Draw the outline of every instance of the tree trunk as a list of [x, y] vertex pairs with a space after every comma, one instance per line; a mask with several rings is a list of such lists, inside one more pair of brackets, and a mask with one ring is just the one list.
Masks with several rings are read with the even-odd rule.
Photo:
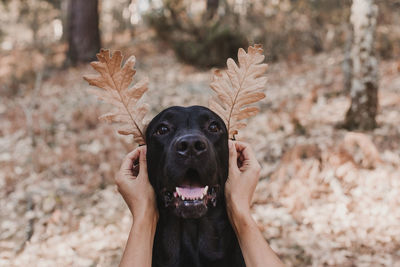
[[217, 12], [219, 4], [219, 0], [207, 0], [206, 13], [206, 19], [209, 20], [213, 18]]
[[65, 0], [60, 3], [60, 15], [62, 23], [63, 32], [62, 33], [61, 40], [62, 42], [66, 42], [70, 40], [68, 40], [69, 34], [68, 35], [69, 29], [68, 30], [69, 21], [68, 21], [70, 14], [69, 15], [70, 1], [72, 0]]
[[375, 118], [377, 113], [378, 99], [378, 63], [375, 54], [374, 44], [377, 19], [378, 9], [373, 0], [353, 0], [351, 11], [351, 22], [353, 25], [354, 32], [351, 58], [353, 63], [353, 73], [350, 93], [351, 97], [351, 105], [346, 115], [344, 126], [349, 129], [368, 130], [372, 129], [376, 127], [376, 122]]
[[346, 38], [344, 50], [344, 59], [342, 63], [343, 79], [343, 90], [346, 95], [350, 94], [351, 88], [353, 68], [352, 63], [351, 53], [353, 41], [353, 31], [351, 26], [350, 25], [346, 25]]
[[100, 41], [99, 25], [98, 4], [98, 0], [70, 0], [70, 3], [68, 13], [68, 39], [69, 45], [68, 58], [71, 64], [75, 64], [82, 62], [86, 62], [94, 60], [96, 54], [100, 49], [101, 46]]

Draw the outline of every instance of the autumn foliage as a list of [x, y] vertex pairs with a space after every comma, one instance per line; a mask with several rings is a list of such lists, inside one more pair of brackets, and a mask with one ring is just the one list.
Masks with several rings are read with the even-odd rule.
[[[214, 110], [224, 121], [227, 127], [230, 138], [234, 139], [239, 130], [247, 125], [241, 121], [255, 115], [259, 112], [259, 108], [254, 106], [249, 106], [264, 98], [265, 94], [260, 90], [263, 90], [267, 79], [263, 75], [267, 68], [267, 64], [262, 64], [264, 57], [261, 45], [257, 45], [248, 47], [248, 54], [241, 47], [238, 52], [239, 66], [230, 57], [227, 61], [227, 71], [216, 70], [214, 73], [213, 81], [210, 85], [211, 89], [215, 91], [217, 95], [209, 100], [210, 109]], [[114, 105], [115, 111], [101, 116], [100, 119], [109, 122], [118, 122], [124, 124], [117, 132], [124, 135], [133, 135], [134, 141], [140, 145], [145, 144], [145, 136], [144, 132], [145, 128], [144, 117], [149, 109], [148, 104], [138, 102], [147, 90], [147, 79], [143, 80], [132, 86], [133, 78], [136, 72], [133, 68], [135, 64], [135, 57], [131, 56], [122, 67], [122, 52], [116, 50], [111, 57], [109, 50], [102, 49], [97, 56], [99, 61], [93, 62], [90, 65], [100, 74], [94, 75], [87, 75], [83, 77], [89, 84], [105, 90], [106, 91], [92, 90], [90, 91], [106, 102]]]
[[[161, 31], [157, 31], [144, 20], [132, 25], [142, 9], [134, 8], [140, 1], [101, 1], [99, 28], [103, 45], [116, 52], [102, 50], [92, 66], [84, 64], [68, 68], [68, 32], [67, 1], [29, 1], [7, 0], [0, 3], [0, 266], [118, 266], [131, 227], [132, 217], [123, 199], [115, 189], [114, 178], [124, 156], [135, 148], [134, 140], [144, 144], [143, 131], [145, 121], [169, 106], [208, 105], [211, 92], [214, 103], [212, 108], [225, 118], [232, 137], [250, 143], [262, 168], [253, 201], [252, 214], [268, 243], [287, 266], [400, 266], [400, 60], [399, 1], [374, 1], [379, 9], [374, 46], [379, 65], [379, 102], [375, 129], [363, 132], [353, 132], [337, 126], [342, 123], [351, 104], [349, 90], [344, 89], [346, 74], [351, 68], [350, 8], [352, 3], [369, 1], [328, 0], [314, 1], [242, 1], [245, 5], [230, 5], [231, 1], [160, 1], [165, 3], [182, 4], [178, 14], [163, 12], [162, 16], [178, 16], [176, 25], [160, 23]], [[224, 22], [214, 27], [216, 20], [212, 19], [204, 25], [201, 8], [208, 13], [206, 3], [219, 2], [216, 16], [222, 11], [232, 12], [240, 26], [236, 27]], [[242, 97], [245, 90], [234, 82], [245, 77], [246, 85], [254, 83], [254, 101], [266, 93], [261, 105]], [[248, 39], [263, 43], [263, 50], [230, 40], [240, 30]], [[267, 87], [260, 67], [259, 75], [244, 73], [246, 65], [253, 69], [263, 66], [262, 53], [269, 64]], [[179, 22], [183, 12], [189, 12], [194, 25]], [[116, 135], [113, 124], [98, 122], [99, 115], [103, 120], [115, 123], [122, 135]], [[224, 66], [229, 56], [227, 69], [214, 72], [208, 68]], [[161, 12], [156, 4], [149, 15], [158, 16]], [[261, 111], [250, 119], [242, 117], [256, 112], [257, 106]], [[140, 80], [141, 72], [149, 77], [149, 91], [146, 79]], [[146, 100], [151, 110], [143, 118]], [[132, 54], [140, 57], [140, 67], [136, 64]], [[213, 30], [209, 32], [190, 31], [194, 28]], [[231, 29], [227, 34], [220, 32], [226, 25]], [[237, 47], [244, 47], [236, 61]], [[86, 76], [92, 87], [82, 78], [82, 74], [95, 74]], [[241, 110], [249, 108], [253, 111], [241, 114]], [[83, 44], [78, 41], [77, 48], [83, 50]], [[372, 60], [368, 55], [361, 62]], [[168, 35], [167, 43], [161, 34]], [[103, 100], [98, 102], [93, 93]], [[349, 64], [344, 68], [343, 59]]]
[[227, 61], [227, 70], [223, 72], [219, 70], [215, 70], [213, 81], [210, 86], [217, 94], [216, 97], [211, 98], [209, 102], [209, 107], [213, 110], [224, 120], [228, 130], [229, 137], [233, 139], [240, 129], [247, 125], [242, 120], [255, 115], [259, 112], [259, 108], [254, 106], [248, 106], [257, 102], [266, 96], [262, 91], [267, 80], [266, 76], [262, 76], [265, 72], [267, 68], [267, 64], [261, 64], [264, 59], [263, 51], [260, 45], [257, 45], [248, 47], [248, 54], [240, 47], [238, 54], [239, 67], [230, 57]]
[[87, 75], [83, 77], [91, 85], [104, 89], [106, 91], [94, 90], [90, 91], [106, 102], [110, 103], [115, 107], [115, 111], [101, 116], [100, 119], [109, 122], [119, 122], [124, 124], [117, 132], [123, 135], [128, 135], [132, 134], [136, 143], [140, 144], [145, 144], [144, 125], [143, 120], [149, 108], [146, 103], [140, 103], [139, 101], [143, 95], [148, 89], [147, 85], [148, 83], [147, 79], [140, 81], [132, 87], [133, 77], [136, 72], [133, 68], [136, 60], [134, 56], [130, 57], [122, 67], [121, 65], [123, 57], [121, 51], [116, 51], [111, 57], [109, 50], [102, 50], [97, 55], [99, 61], [93, 62], [90, 65], [100, 74], [96, 75]]

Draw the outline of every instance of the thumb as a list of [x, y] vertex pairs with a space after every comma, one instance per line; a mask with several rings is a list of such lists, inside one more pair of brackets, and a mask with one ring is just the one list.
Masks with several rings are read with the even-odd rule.
[[144, 175], [143, 174], [147, 175], [147, 164], [146, 157], [147, 147], [145, 146], [143, 146], [140, 151], [139, 162], [139, 167], [140, 165], [139, 172], [139, 176], [140, 174]]
[[237, 153], [235, 145], [233, 141], [232, 140], [228, 140], [229, 150], [229, 172], [233, 171], [234, 170], [238, 170], [237, 161]]

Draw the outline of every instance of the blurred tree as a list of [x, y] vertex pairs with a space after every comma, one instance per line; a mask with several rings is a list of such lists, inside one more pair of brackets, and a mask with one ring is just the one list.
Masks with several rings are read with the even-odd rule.
[[345, 94], [349, 94], [351, 89], [352, 73], [352, 69], [353, 69], [352, 65], [351, 52], [353, 40], [353, 32], [350, 24], [346, 26], [346, 39], [344, 47], [344, 59], [342, 63], [343, 77], [343, 87]]
[[349, 129], [369, 130], [376, 127], [376, 122], [375, 117], [377, 112], [378, 98], [378, 62], [375, 55], [374, 43], [378, 12], [378, 8], [373, 0], [353, 0], [351, 11], [351, 22], [353, 25], [354, 32], [352, 50], [353, 73], [350, 93], [351, 97], [351, 105], [346, 115], [344, 126]]
[[62, 30], [63, 28], [61, 39], [63, 42], [67, 42], [69, 34], [68, 33], [68, 23], [69, 9], [70, 1], [68, 0], [64, 0], [60, 5], [60, 17], [62, 24]]
[[94, 59], [96, 54], [100, 49], [101, 45], [100, 41], [99, 24], [98, 4], [98, 0], [70, 0], [70, 3], [68, 11], [68, 44], [69, 42], [68, 60], [73, 64], [90, 61]]
[[219, 0], [207, 0], [207, 11], [206, 13], [207, 19], [212, 19], [215, 15], [218, 9], [219, 4]]
[[[226, 58], [236, 58], [238, 48], [247, 46], [248, 42], [246, 37], [240, 29], [238, 21], [238, 15], [230, 11], [228, 1], [220, 1], [212, 0], [207, 2], [206, 8], [192, 11], [187, 11], [195, 8], [190, 7], [194, 1], [174, 0], [163, 0], [163, 6], [159, 9], [151, 10], [146, 16], [148, 24], [155, 29], [159, 37], [171, 45], [179, 59], [187, 63], [203, 68], [218, 67], [222, 67], [226, 66]], [[219, 7], [224, 10], [223, 15], [216, 12]]]

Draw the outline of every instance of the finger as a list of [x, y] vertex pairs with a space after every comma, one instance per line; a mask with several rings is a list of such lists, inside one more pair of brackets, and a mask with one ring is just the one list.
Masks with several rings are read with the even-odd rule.
[[229, 140], [228, 142], [229, 148], [229, 170], [238, 169], [237, 162], [237, 153], [236, 149], [235, 144], [233, 141]]
[[239, 169], [243, 166], [245, 158], [244, 157], [240, 151], [240, 154], [238, 154], [238, 161], [237, 159]]
[[251, 162], [257, 161], [257, 160], [253, 151], [250, 146], [246, 143], [241, 142], [237, 142], [235, 143], [237, 151], [240, 151], [242, 158], [243, 156], [243, 161], [247, 161], [248, 160]]
[[235, 141], [234, 143], [237, 151], [240, 152], [244, 150], [248, 145], [247, 143], [240, 141]]
[[121, 165], [121, 170], [131, 170], [134, 162], [137, 158], [138, 160], [139, 154], [140, 152], [138, 148], [137, 148], [126, 155]]
[[235, 142], [235, 148], [237, 152], [237, 166], [241, 171], [244, 164], [245, 160], [244, 156], [242, 152], [245, 148], [245, 146], [241, 143]]
[[133, 162], [132, 171], [132, 175], [135, 177], [137, 177], [139, 174], [140, 169], [139, 162]]
[[146, 146], [142, 146], [140, 149], [139, 166], [139, 174], [146, 174], [147, 176], [147, 165], [146, 156], [147, 148]]

